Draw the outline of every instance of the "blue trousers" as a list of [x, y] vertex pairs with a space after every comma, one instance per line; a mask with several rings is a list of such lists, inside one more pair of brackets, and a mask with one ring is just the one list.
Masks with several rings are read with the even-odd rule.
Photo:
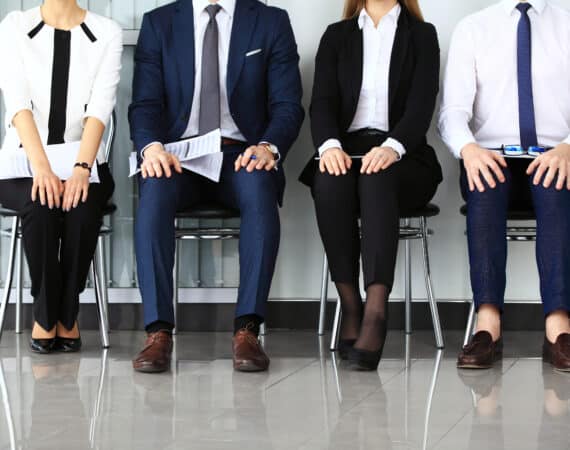
[[506, 280], [507, 243], [506, 238], [507, 215], [509, 210], [524, 210], [534, 207], [537, 223], [536, 257], [540, 279], [540, 289], [545, 316], [557, 310], [570, 310], [570, 190], [557, 191], [554, 185], [547, 189], [541, 185], [535, 186], [532, 182], [533, 177], [525, 174], [530, 160], [509, 160], [505, 171], [506, 183], [497, 182], [497, 187], [492, 189], [484, 182], [487, 189], [483, 192], [469, 192], [466, 171], [461, 163], [461, 184], [463, 196], [468, 205], [467, 228], [471, 281], [475, 304], [478, 309], [481, 304], [493, 304], [503, 311]]
[[173, 299], [173, 275], [175, 248], [175, 231], [174, 224], [176, 212], [204, 202], [214, 201], [227, 207], [239, 209], [241, 216], [241, 235], [239, 245], [240, 283], [237, 302], [236, 317], [252, 314], [265, 318], [267, 302], [279, 246], [280, 229], [277, 173], [263, 170], [248, 173], [244, 170], [234, 172], [234, 162], [242, 148], [233, 147], [224, 152], [224, 161], [220, 183], [214, 183], [196, 174], [185, 171], [181, 174], [174, 172], [171, 178], [139, 178], [140, 199], [135, 226], [135, 239], [139, 284], [144, 306], [144, 321], [146, 326], [158, 321], [174, 324]]

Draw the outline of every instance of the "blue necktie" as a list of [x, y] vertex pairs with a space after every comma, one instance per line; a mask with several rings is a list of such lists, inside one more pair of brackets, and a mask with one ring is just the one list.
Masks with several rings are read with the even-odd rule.
[[518, 3], [517, 8], [521, 14], [518, 26], [517, 44], [518, 70], [519, 119], [521, 146], [526, 149], [532, 146], [538, 146], [533, 97], [532, 77], [531, 32], [531, 23], [528, 15], [528, 11], [532, 6], [528, 3]]

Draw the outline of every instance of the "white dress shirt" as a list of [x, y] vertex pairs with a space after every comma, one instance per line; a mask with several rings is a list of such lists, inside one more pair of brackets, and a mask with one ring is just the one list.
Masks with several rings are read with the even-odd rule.
[[[40, 7], [24, 11], [16, 11], [8, 14], [0, 24], [0, 58], [2, 65], [0, 72], [0, 87], [6, 108], [6, 133], [2, 148], [14, 150], [21, 146], [17, 131], [12, 125], [12, 120], [17, 113], [23, 110], [31, 110], [43, 144], [47, 143], [50, 131], [49, 126], [51, 103], [55, 29], [43, 23]], [[83, 23], [71, 30], [67, 95], [67, 104], [65, 118], [64, 142], [68, 143], [81, 140], [86, 117], [94, 117], [106, 125], [109, 120], [116, 102], [116, 92], [120, 77], [122, 47], [122, 30], [120, 26], [108, 18], [87, 12]], [[99, 154], [99, 162], [104, 162], [103, 154]]]
[[[517, 66], [517, 29], [521, 14], [516, 8], [518, 0], [504, 0], [462, 20], [457, 27], [452, 38], [444, 84], [442, 105], [439, 120], [439, 131], [444, 141], [457, 158], [461, 158], [461, 151], [467, 144], [476, 143], [485, 148], [499, 148], [503, 145], [520, 145]], [[545, 0], [528, 0], [532, 7], [528, 12], [532, 29], [532, 63], [533, 93], [538, 143], [542, 146], [553, 147], [563, 142], [570, 143], [570, 12]]]
[[[366, 128], [370, 128], [385, 131], [389, 130], [389, 79], [391, 58], [401, 7], [398, 3], [390, 12], [381, 19], [377, 28], [364, 7], [358, 19], [358, 24], [363, 33], [363, 76], [361, 90], [355, 117], [348, 131], [352, 132]], [[398, 154], [400, 158], [406, 153], [404, 146], [394, 138], [389, 138], [381, 145], [393, 148]], [[328, 139], [319, 149], [319, 155], [332, 148], [342, 148], [341, 143], [335, 139]]]

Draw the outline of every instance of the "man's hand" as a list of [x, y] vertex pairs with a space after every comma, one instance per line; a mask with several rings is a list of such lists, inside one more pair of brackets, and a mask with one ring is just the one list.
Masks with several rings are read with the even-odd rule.
[[565, 187], [570, 191], [570, 144], [561, 143], [553, 149], [537, 157], [528, 167], [527, 172], [529, 176], [535, 173], [533, 181], [534, 185], [539, 185], [543, 179], [543, 188], [550, 188], [557, 174], [556, 190], [561, 190]]
[[485, 149], [474, 143], [466, 145], [461, 151], [461, 154], [466, 171], [470, 190], [472, 193], [476, 189], [480, 192], [485, 192], [485, 186], [481, 178], [482, 177], [493, 190], [497, 186], [494, 175], [502, 184], [506, 180], [501, 167], [506, 168], [507, 164], [503, 156], [490, 150]]
[[239, 155], [234, 164], [236, 173], [242, 169], [246, 169], [246, 171], [250, 173], [256, 170], [261, 170], [272, 171], [276, 166], [277, 162], [273, 153], [269, 149], [267, 145], [250, 146], [244, 153]]
[[330, 148], [323, 152], [320, 159], [319, 166], [321, 173], [327, 172], [331, 175], [339, 176], [340, 174], [345, 175], [352, 165], [352, 158], [340, 148]]
[[181, 173], [183, 172], [181, 165], [177, 157], [169, 153], [159, 144], [154, 144], [144, 150], [144, 158], [141, 166], [141, 170], [143, 178], [152, 177], [160, 178], [164, 175], [169, 179], [172, 175], [171, 167], [173, 167], [176, 172]]
[[78, 206], [80, 200], [84, 203], [86, 202], [88, 197], [90, 174], [88, 170], [80, 167], [74, 168], [72, 176], [64, 182], [64, 189], [62, 207], [63, 211], [68, 211]]
[[362, 159], [361, 174], [368, 174], [368, 175], [388, 169], [391, 165], [398, 161], [399, 157], [398, 153], [392, 147], [373, 147]]
[[48, 205], [50, 209], [59, 208], [61, 204], [61, 197], [64, 190], [63, 183], [52, 170], [48, 162], [47, 164], [34, 168], [33, 187], [32, 185], [31, 199], [35, 202], [38, 197], [42, 206]]

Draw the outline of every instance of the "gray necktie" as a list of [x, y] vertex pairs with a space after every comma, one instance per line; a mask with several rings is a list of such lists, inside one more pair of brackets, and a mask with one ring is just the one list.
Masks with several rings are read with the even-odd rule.
[[215, 4], [211, 4], [206, 9], [210, 19], [205, 32], [203, 45], [202, 60], [202, 77], [200, 99], [199, 135], [203, 135], [220, 127], [221, 120], [220, 115], [220, 87], [219, 64], [218, 45], [219, 35], [216, 17], [222, 6]]

